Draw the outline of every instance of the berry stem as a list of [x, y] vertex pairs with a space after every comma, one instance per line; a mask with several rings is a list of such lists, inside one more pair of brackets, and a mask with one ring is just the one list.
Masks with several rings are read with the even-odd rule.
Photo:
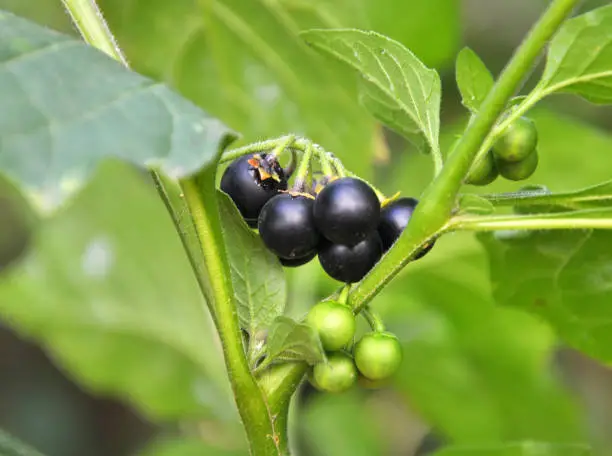
[[328, 157], [329, 157], [333, 165], [336, 170], [336, 173], [341, 177], [346, 177], [347, 175], [347, 171], [346, 169], [340, 160], [332, 154], [328, 152]]
[[342, 304], [347, 304], [349, 292], [350, 292], [351, 284], [346, 283], [343, 287], [340, 292], [340, 294], [338, 298], [338, 302]]
[[304, 192], [306, 186], [308, 175], [310, 170], [312, 157], [314, 153], [314, 148], [311, 142], [306, 148], [304, 153], [300, 159], [297, 170], [296, 175], [295, 182], [293, 187], [295, 191], [300, 192]]
[[335, 175], [331, 165], [331, 162], [326, 152], [319, 146], [315, 146], [315, 150], [320, 162], [321, 169], [325, 177], [331, 177]]
[[385, 332], [385, 326], [383, 321], [379, 314], [376, 313], [369, 305], [362, 309], [361, 313], [364, 317], [373, 331], [378, 332]]
[[277, 144], [270, 153], [269, 155], [274, 157], [278, 157], [286, 148], [291, 146], [295, 141], [296, 138], [295, 135], [288, 135], [285, 137], [280, 139]]

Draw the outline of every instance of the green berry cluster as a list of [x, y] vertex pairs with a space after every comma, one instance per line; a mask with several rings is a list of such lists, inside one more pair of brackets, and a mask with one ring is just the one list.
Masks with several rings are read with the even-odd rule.
[[496, 142], [488, 153], [472, 167], [466, 180], [467, 184], [482, 186], [490, 184], [500, 175], [509, 180], [518, 181], [527, 179], [534, 173], [538, 165], [539, 159], [537, 150], [538, 134], [534, 123], [530, 118], [522, 117], [511, 124], [504, 133]]
[[316, 389], [326, 392], [337, 393], [345, 391], [354, 385], [360, 377], [366, 382], [380, 382], [388, 379], [395, 373], [399, 366], [402, 358], [401, 346], [396, 336], [386, 331], [375, 330], [364, 335], [353, 345], [356, 327], [355, 315], [348, 305], [335, 301], [324, 301], [313, 306], [307, 317], [307, 322], [318, 334], [322, 344], [327, 353], [327, 360], [314, 366], [309, 377], [311, 383]]

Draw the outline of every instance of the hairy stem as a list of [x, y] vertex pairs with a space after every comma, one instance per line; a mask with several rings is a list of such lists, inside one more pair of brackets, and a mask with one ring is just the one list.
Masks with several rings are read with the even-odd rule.
[[[187, 179], [182, 182], [182, 188], [198, 237], [210, 287], [201, 287], [208, 292], [207, 301], [212, 308], [213, 317], [222, 342], [224, 355], [230, 381], [251, 449], [251, 455], [258, 456], [283, 455], [275, 433], [274, 419], [271, 415], [262, 392], [250, 371], [244, 350], [236, 310], [229, 269], [227, 263], [224, 242], [222, 238], [214, 182], [215, 165], [208, 167], [200, 177], [201, 182], [196, 179]], [[84, 39], [89, 43], [127, 66], [127, 62], [94, 0], [62, 0], [64, 5]], [[162, 180], [155, 171], [150, 171], [159, 194], [170, 213], [175, 224], [178, 225], [178, 216]], [[201, 190], [209, 182], [207, 205], [202, 204]], [[182, 232], [177, 225], [179, 236]], [[185, 248], [189, 244], [184, 242]]]
[[554, 0], [539, 20], [533, 27], [508, 64], [484, 101], [478, 114], [472, 119], [465, 132], [450, 155], [442, 171], [424, 192], [408, 226], [396, 243], [383, 258], [379, 264], [355, 289], [351, 296], [352, 305], [358, 310], [362, 308], [415, 256], [421, 246], [423, 246], [440, 232], [448, 221], [455, 206], [458, 192], [482, 144], [510, 99], [521, 84], [546, 44], [580, 0]]

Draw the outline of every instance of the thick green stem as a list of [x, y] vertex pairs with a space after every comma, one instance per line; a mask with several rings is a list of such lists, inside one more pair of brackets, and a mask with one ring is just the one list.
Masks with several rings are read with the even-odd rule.
[[[252, 455], [281, 455], [276, 442], [274, 423], [262, 392], [251, 373], [242, 342], [241, 333], [236, 312], [236, 305], [231, 282], [231, 276], [227, 262], [224, 242], [222, 238], [217, 201], [215, 197], [214, 178], [205, 174], [198, 179], [187, 179], [182, 182], [183, 193], [199, 239], [210, 285], [207, 300], [213, 303], [213, 316], [222, 344], [226, 366], [238, 409], [246, 431]], [[211, 187], [206, 189], [207, 183]], [[207, 203], [203, 204], [204, 197]]]
[[405, 265], [409, 263], [422, 246], [432, 239], [447, 223], [455, 206], [458, 192], [482, 144], [510, 99], [521, 84], [532, 67], [545, 45], [579, 2], [579, 0], [554, 0], [540, 19], [533, 27], [504, 70], [483, 103], [480, 112], [472, 119], [465, 132], [450, 155], [442, 171], [424, 192], [408, 226], [394, 246], [384, 257], [372, 273], [368, 274], [351, 295], [352, 305], [358, 309], [363, 308]]
[[[251, 449], [251, 455], [260, 456], [283, 455], [276, 434], [274, 422], [262, 392], [250, 371], [244, 350], [236, 310], [229, 269], [225, 260], [226, 254], [222, 237], [214, 186], [214, 165], [205, 171], [201, 182], [189, 179], [182, 182], [183, 193], [194, 223], [206, 269], [209, 283], [207, 301], [211, 304], [213, 317], [223, 346], [224, 356], [230, 381]], [[127, 66], [127, 62], [94, 0], [63, 0], [64, 5], [85, 40], [89, 43]], [[176, 223], [178, 219], [160, 176], [156, 172], [150, 171], [160, 195]], [[202, 203], [201, 192], [208, 190], [206, 207]], [[210, 189], [201, 188], [205, 183], [210, 183]]]

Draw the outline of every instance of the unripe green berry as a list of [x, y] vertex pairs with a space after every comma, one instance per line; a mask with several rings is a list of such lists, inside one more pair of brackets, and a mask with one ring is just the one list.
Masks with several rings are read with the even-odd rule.
[[536, 171], [539, 160], [537, 150], [535, 150], [523, 160], [515, 163], [505, 162], [498, 162], [498, 168], [501, 175], [508, 180], [519, 181], [527, 179]]
[[307, 317], [307, 322], [318, 334], [325, 350], [330, 351], [336, 351], [350, 344], [354, 338], [356, 324], [354, 315], [352, 311], [347, 305], [334, 301], [323, 301], [312, 307]]
[[383, 380], [392, 376], [398, 368], [402, 359], [402, 352], [400, 343], [396, 336], [388, 332], [372, 332], [365, 335], [355, 346], [353, 352], [357, 367], [364, 376], [371, 380]]
[[341, 352], [336, 352], [328, 356], [327, 362], [320, 363], [315, 365], [312, 371], [311, 378], [312, 385], [319, 390], [332, 393], [339, 393], [347, 390], [355, 384], [358, 376], [356, 367], [352, 358], [346, 354]]
[[469, 172], [465, 182], [470, 185], [483, 186], [490, 184], [498, 177], [499, 173], [492, 153], [490, 150], [482, 159], [477, 162], [475, 162]]
[[499, 165], [500, 161], [513, 163], [521, 161], [525, 159], [536, 149], [538, 138], [537, 130], [534, 123], [531, 119], [524, 117], [520, 117], [509, 126], [501, 137], [496, 142], [493, 147], [493, 153]]

